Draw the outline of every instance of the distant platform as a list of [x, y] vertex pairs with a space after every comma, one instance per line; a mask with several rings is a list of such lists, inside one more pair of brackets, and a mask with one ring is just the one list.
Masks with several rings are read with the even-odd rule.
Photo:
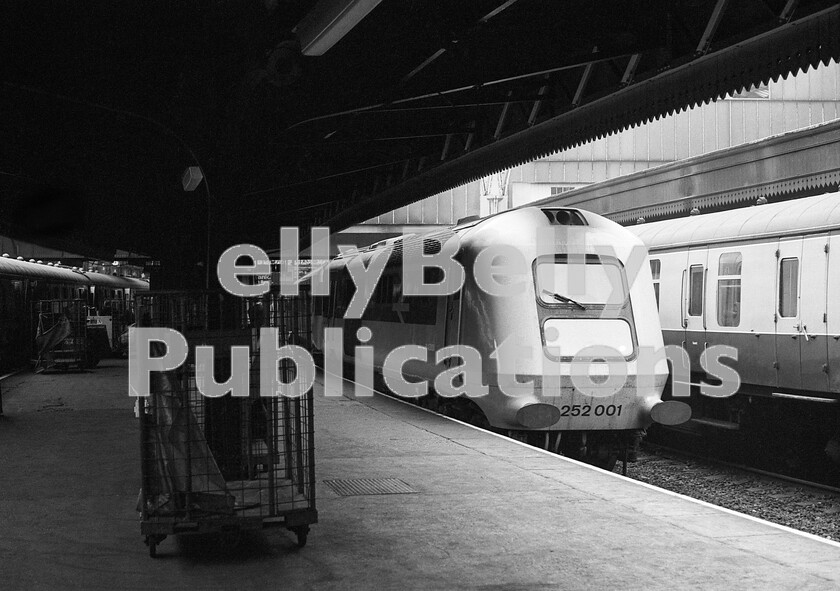
[[345, 396], [325, 396], [319, 379], [315, 410], [319, 523], [312, 526], [307, 546], [299, 550], [291, 532], [274, 530], [239, 540], [168, 538], [158, 547], [159, 559], [150, 559], [141, 538], [136, 504], [140, 478], [138, 425], [127, 390], [127, 362], [106, 359], [100, 368], [86, 373], [18, 375], [4, 381], [4, 416], [0, 418], [0, 512], [4, 588], [110, 589], [114, 588], [455, 589], [461, 588], [528, 589], [823, 588], [840, 585], [840, 544], [670, 493], [490, 434], [383, 395], [353, 399], [351, 384], [346, 384]]

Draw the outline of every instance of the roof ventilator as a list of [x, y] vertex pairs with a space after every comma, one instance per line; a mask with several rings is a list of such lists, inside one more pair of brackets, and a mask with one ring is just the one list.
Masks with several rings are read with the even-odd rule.
[[551, 224], [575, 226], [583, 226], [588, 225], [584, 217], [578, 211], [569, 209], [543, 209], [541, 210], [549, 220]]

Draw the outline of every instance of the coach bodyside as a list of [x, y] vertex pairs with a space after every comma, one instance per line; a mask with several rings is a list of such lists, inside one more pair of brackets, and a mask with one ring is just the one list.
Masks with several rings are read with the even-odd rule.
[[714, 345], [726, 345], [737, 351], [737, 358], [725, 361], [738, 373], [744, 390], [757, 395], [837, 398], [840, 388], [840, 308], [840, 266], [832, 259], [840, 257], [840, 201], [836, 193], [672, 222], [660, 222], [636, 230], [650, 245], [650, 256], [654, 282], [658, 285], [661, 319], [665, 343], [681, 346], [689, 353], [694, 384], [698, 384], [708, 376], [700, 360], [704, 351]]

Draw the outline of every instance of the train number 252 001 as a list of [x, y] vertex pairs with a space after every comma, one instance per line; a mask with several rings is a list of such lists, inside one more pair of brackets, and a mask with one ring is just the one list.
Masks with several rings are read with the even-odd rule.
[[621, 416], [622, 405], [564, 405], [560, 407], [561, 412], [560, 417], [579, 417], [577, 416], [587, 417], [592, 415], [597, 416]]

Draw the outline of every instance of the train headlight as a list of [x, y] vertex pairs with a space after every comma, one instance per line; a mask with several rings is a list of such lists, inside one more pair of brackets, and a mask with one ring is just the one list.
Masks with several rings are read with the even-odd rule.
[[525, 427], [532, 429], [537, 429], [549, 427], [555, 423], [560, 419], [560, 411], [555, 405], [540, 403], [534, 403], [522, 407], [517, 413], [516, 418], [519, 423]]
[[678, 425], [687, 422], [691, 417], [692, 412], [690, 406], [684, 402], [673, 400], [659, 402], [653, 406], [650, 413], [651, 419], [658, 424], [667, 425]]

